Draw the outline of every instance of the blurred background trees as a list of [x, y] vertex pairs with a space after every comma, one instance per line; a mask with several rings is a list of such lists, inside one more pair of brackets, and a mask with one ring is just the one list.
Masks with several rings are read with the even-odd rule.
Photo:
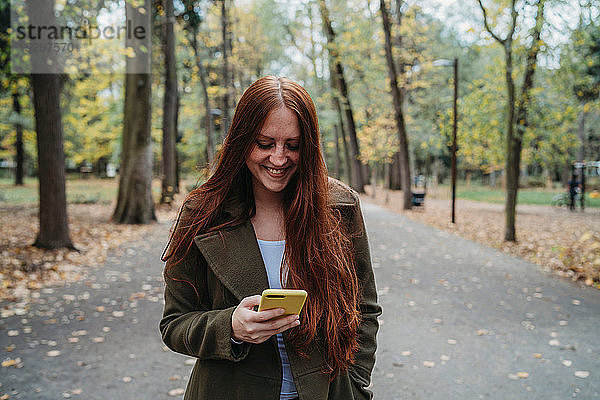
[[[318, 111], [325, 158], [331, 173], [361, 191], [370, 183], [372, 188], [408, 189], [421, 174], [430, 186], [448, 183], [450, 172], [450, 149], [452, 133], [452, 74], [450, 68], [436, 68], [436, 60], [459, 59], [458, 140], [458, 168], [460, 180], [510, 189], [515, 195], [519, 187], [565, 187], [573, 161], [600, 159], [600, 99], [600, 51], [599, 4], [596, 0], [559, 1], [475, 0], [459, 0], [455, 2], [400, 0], [301, 0], [290, 2], [274, 0], [147, 0], [153, 26], [151, 73], [146, 75], [148, 103], [139, 99], [127, 106], [130, 75], [73, 72], [63, 81], [60, 99], [66, 171], [122, 178], [129, 173], [127, 133], [134, 120], [148, 133], [144, 157], [133, 155], [129, 162], [146, 171], [163, 181], [161, 199], [168, 204], [177, 190], [180, 177], [197, 178], [205, 174], [225, 136], [236, 103], [245, 88], [256, 79], [267, 74], [287, 76], [303, 84], [313, 97]], [[7, 47], [3, 43], [0, 55], [0, 173], [19, 183], [18, 175], [42, 177], [35, 141], [35, 107], [29, 90], [34, 80], [27, 76], [11, 74], [7, 61]], [[490, 32], [502, 40], [511, 36], [511, 75], [506, 74], [506, 52]], [[0, 42], [8, 43], [6, 2], [2, 2]], [[108, 0], [93, 2], [97, 12], [109, 12], [117, 2]], [[389, 35], [387, 43], [380, 5], [387, 4]], [[509, 151], [510, 129], [517, 133], [519, 147]], [[516, 87], [512, 101], [506, 85], [509, 75]], [[392, 91], [390, 69], [395, 69], [396, 103]], [[147, 205], [143, 220], [153, 220]], [[406, 139], [405, 155], [401, 156], [403, 134]], [[486, 10], [489, 30], [485, 26], [482, 8]], [[514, 6], [515, 30], [510, 30]], [[535, 23], [540, 10], [543, 24]], [[121, 213], [125, 206], [118, 205], [115, 214]], [[506, 234], [507, 241], [517, 236]]]

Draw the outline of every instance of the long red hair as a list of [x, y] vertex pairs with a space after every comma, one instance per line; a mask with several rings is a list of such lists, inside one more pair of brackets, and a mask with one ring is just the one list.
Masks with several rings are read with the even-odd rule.
[[[360, 321], [359, 300], [359, 285], [355, 270], [350, 232], [346, 231], [340, 212], [328, 203], [328, 175], [321, 151], [318, 123], [315, 107], [308, 93], [303, 87], [289, 79], [266, 76], [253, 83], [243, 94], [236, 108], [230, 128], [216, 161], [213, 173], [205, 183], [188, 194], [183, 206], [193, 209], [190, 220], [177, 222], [172, 232], [162, 262], [178, 254], [176, 261], [183, 259], [193, 244], [193, 238], [201, 233], [213, 231], [237, 224], [252, 217], [255, 213], [251, 176], [245, 162], [269, 113], [280, 107], [286, 107], [297, 115], [301, 134], [298, 170], [284, 191], [284, 210], [286, 242], [284, 260], [287, 270], [281, 274], [286, 288], [305, 289], [308, 293], [300, 326], [290, 331], [291, 342], [299, 355], [307, 356], [301, 351], [319, 335], [323, 336], [327, 354], [327, 370], [333, 377], [353, 363], [358, 344], [357, 335]], [[244, 211], [235, 219], [217, 224], [225, 202], [233, 197], [245, 205]]]

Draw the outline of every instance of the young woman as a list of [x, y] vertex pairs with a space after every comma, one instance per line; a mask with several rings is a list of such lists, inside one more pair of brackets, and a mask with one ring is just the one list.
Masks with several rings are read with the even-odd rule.
[[[375, 360], [377, 319], [380, 314], [366, 233], [357, 194], [341, 182], [328, 177], [321, 151], [317, 117], [314, 105], [306, 90], [289, 79], [266, 76], [253, 83], [244, 93], [237, 106], [230, 129], [217, 159], [213, 174], [206, 183], [189, 193], [183, 204], [162, 260], [165, 261], [165, 306], [160, 328], [164, 342], [171, 350], [197, 358], [185, 395], [185, 400], [264, 400], [369, 399], [373, 396], [367, 388]], [[308, 296], [301, 315], [282, 316], [282, 308], [257, 312], [261, 291], [270, 288], [306, 289]]]

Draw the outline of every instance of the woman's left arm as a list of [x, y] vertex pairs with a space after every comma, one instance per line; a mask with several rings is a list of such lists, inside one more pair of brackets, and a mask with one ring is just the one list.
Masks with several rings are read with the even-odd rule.
[[362, 290], [360, 303], [361, 321], [358, 331], [359, 339], [359, 349], [355, 356], [355, 363], [348, 368], [353, 385], [355, 399], [372, 399], [372, 394], [366, 387], [370, 385], [371, 375], [375, 361], [375, 353], [377, 346], [376, 337], [379, 325], [377, 319], [382, 312], [381, 306], [378, 304], [374, 273], [372, 268], [367, 234], [360, 206], [360, 202], [356, 194], [356, 203], [353, 210], [352, 229], [355, 235], [353, 239], [356, 261], [356, 270], [360, 286]]

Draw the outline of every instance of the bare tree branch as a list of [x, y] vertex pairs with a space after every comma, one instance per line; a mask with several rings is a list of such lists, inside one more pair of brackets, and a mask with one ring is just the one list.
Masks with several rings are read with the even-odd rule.
[[[511, 35], [504, 39], [502, 39], [494, 33], [489, 25], [487, 15], [487, 11], [483, 5], [481, 0], [477, 0], [483, 14], [484, 26], [486, 30], [493, 38], [504, 46], [505, 42], [507, 41], [509, 37], [512, 37], [512, 33], [514, 33], [516, 17], [513, 12], [513, 23]], [[513, 0], [512, 3], [512, 9], [514, 13], [514, 8], [515, 0]]]
[[516, 28], [516, 22], [518, 14], [516, 10], [516, 0], [512, 0], [511, 5], [511, 10], [512, 24], [510, 29], [510, 33], [508, 35], [506, 39], [512, 41], [512, 38]]

